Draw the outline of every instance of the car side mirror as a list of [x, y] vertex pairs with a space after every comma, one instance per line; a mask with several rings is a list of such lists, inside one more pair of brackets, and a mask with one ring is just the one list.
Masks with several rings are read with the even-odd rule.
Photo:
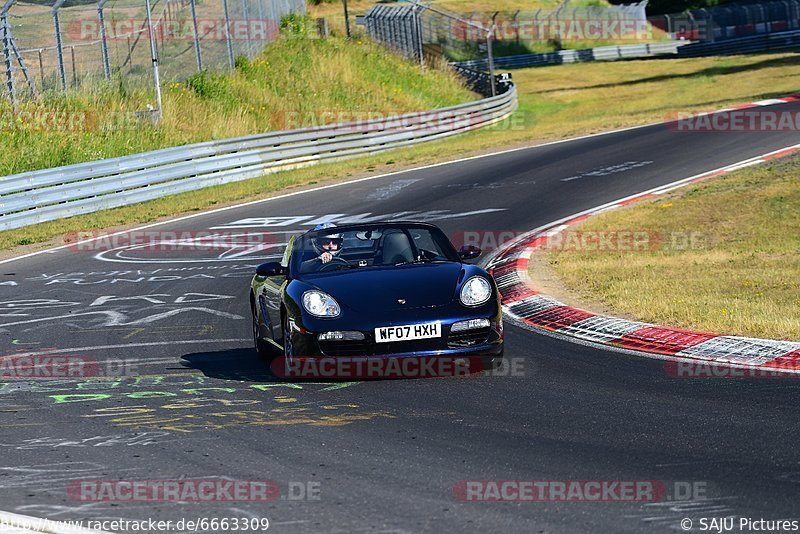
[[461, 259], [466, 260], [474, 259], [481, 255], [482, 251], [481, 249], [473, 245], [466, 245], [461, 247], [458, 253]]
[[256, 270], [256, 274], [261, 277], [272, 277], [286, 274], [285, 273], [285, 268], [278, 262], [267, 262], [257, 266]]

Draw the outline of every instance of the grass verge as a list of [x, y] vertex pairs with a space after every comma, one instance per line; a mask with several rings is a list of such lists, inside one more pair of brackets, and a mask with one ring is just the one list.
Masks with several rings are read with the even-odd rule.
[[[497, 32], [493, 52], [496, 57], [520, 54], [551, 52], [562, 49], [582, 49], [603, 46], [633, 44], [641, 40], [643, 36], [609, 36], [605, 39], [578, 39], [575, 30], [568, 38], [558, 39], [555, 28], [536, 37], [530, 27], [523, 24], [521, 39], [507, 24], [517, 16], [518, 20], [528, 23], [545, 20], [548, 14], [553, 15], [561, 4], [562, 0], [499, 0], [489, 5], [485, 2], [473, 0], [439, 0], [430, 6], [490, 27], [494, 12], [500, 12], [500, 26], [507, 29], [507, 35], [501, 29]], [[345, 21], [342, 3], [337, 0], [321, 0], [308, 3], [308, 13], [313, 18], [326, 18], [330, 31], [338, 35], [345, 35]], [[486, 53], [479, 50], [477, 41], [468, 44], [463, 41], [451, 41], [443, 48], [450, 60], [457, 61], [485, 57]], [[348, 0], [351, 31], [355, 34], [363, 31], [363, 27], [356, 25], [355, 18], [368, 12], [375, 4], [374, 0]], [[610, 3], [605, 0], [572, 0], [566, 13], [573, 9], [586, 6], [611, 7]], [[669, 40], [668, 34], [653, 26], [649, 26], [650, 33], [646, 37], [648, 41]], [[576, 16], [578, 23], [586, 16], [585, 12]], [[570, 15], [560, 15], [559, 21]], [[401, 0], [394, 5], [404, 5]]]
[[[152, 93], [127, 88], [119, 82], [67, 95], [47, 94], [41, 101], [26, 103], [20, 113], [13, 114], [7, 102], [0, 100], [0, 154], [0, 176], [190, 143], [303, 126], [313, 126], [349, 118], [356, 112], [394, 113], [423, 110], [466, 102], [476, 98], [453, 73], [435, 70], [420, 72], [418, 67], [385, 51], [382, 47], [369, 41], [346, 41], [337, 37], [325, 40], [288, 36], [269, 45], [263, 54], [251, 62], [240, 56], [233, 76], [202, 72], [166, 87], [163, 96], [163, 120], [159, 126], [135, 118], [135, 111], [146, 108]], [[53, 118], [43, 124], [40, 118]]]
[[566, 246], [563, 250], [542, 252], [562, 282], [580, 298], [600, 302], [614, 312], [647, 322], [723, 334], [793, 340], [800, 340], [800, 214], [800, 189], [796, 184], [800, 170], [800, 157], [794, 156], [727, 174], [633, 206], [596, 216], [572, 230], [578, 235], [582, 232], [605, 232], [611, 235], [621, 231], [647, 232], [654, 247], [623, 251], [577, 250]]
[[[263, 197], [293, 187], [313, 185], [459, 157], [493, 149], [527, 145], [538, 142], [663, 120], [668, 114], [677, 110], [686, 111], [713, 110], [739, 102], [785, 95], [796, 91], [800, 67], [794, 54], [733, 57], [575, 64], [514, 71], [520, 99], [519, 111], [510, 119], [493, 127], [441, 141], [383, 154], [285, 172], [243, 182], [197, 191], [146, 203], [0, 233], [0, 249], [45, 242], [71, 232], [149, 222], [160, 218]], [[136, 135], [128, 135], [126, 153], [135, 152], [141, 142]], [[217, 116], [208, 111], [206, 128], [213, 128]]]

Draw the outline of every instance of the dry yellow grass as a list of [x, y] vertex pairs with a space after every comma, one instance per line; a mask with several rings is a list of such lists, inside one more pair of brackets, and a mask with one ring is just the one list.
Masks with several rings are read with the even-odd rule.
[[[389, 114], [442, 107], [472, 100], [477, 96], [465, 88], [461, 79], [451, 72], [429, 70], [421, 73], [419, 67], [387, 52], [374, 42], [333, 38], [326, 40], [287, 36], [268, 46], [264, 53], [251, 62], [240, 60], [234, 75], [204, 73], [190, 77], [186, 82], [169, 84], [164, 90], [163, 119], [158, 127], [134, 120], [134, 113], [152, 102], [152, 93], [103, 85], [64, 96], [60, 94], [47, 94], [40, 100], [25, 103], [17, 125], [0, 134], [0, 176], [190, 143], [336, 121], [340, 114], [367, 112]], [[84, 131], [37, 127], [33, 120], [26, 124], [23, 117], [45, 116], [53, 110], [79, 116], [85, 112], [96, 119], [96, 128]], [[0, 118], [13, 117], [9, 102], [0, 99]]]
[[[430, 7], [447, 11], [456, 15], [469, 16], [480, 14], [482, 19], [485, 15], [484, 23], [489, 24], [491, 15], [496, 11], [509, 14], [522, 11], [521, 20], [533, 20], [533, 14], [542, 9], [538, 16], [541, 21], [548, 12], [554, 11], [562, 2], [558, 0], [501, 0], [491, 3], [472, 0], [439, 0], [432, 3]], [[340, 0], [333, 0], [314, 5], [308, 4], [308, 14], [314, 18], [323, 18], [327, 19], [330, 30], [340, 34], [344, 34], [345, 28], [343, 4]], [[352, 32], [360, 32], [363, 28], [355, 24], [355, 17], [364, 14], [376, 4], [373, 0], [348, 0], [348, 9]], [[574, 49], [615, 44], [629, 44], [630, 41], [611, 40], [597, 41], [580, 40], [582, 41], [565, 41], [561, 44], [566, 48]], [[552, 51], [553, 47], [544, 39], [538, 42], [527, 42], [527, 49], [515, 53]], [[603, 0], [572, 0], [570, 9], [584, 5], [610, 5]], [[666, 35], [660, 30], [651, 26], [652, 40], [662, 40]], [[397, 5], [402, 5], [406, 2], [397, 2]], [[502, 42], [497, 46], [502, 50]]]
[[[800, 340], [800, 191], [797, 178], [800, 167], [800, 157], [791, 157], [719, 177], [634, 206], [592, 217], [575, 231], [641, 231], [665, 238], [665, 245], [649, 251], [547, 251], [547, 258], [564, 283], [581, 297], [600, 302], [611, 310], [646, 322], [724, 334], [794, 340]], [[683, 236], [694, 234], [694, 247], [683, 249]], [[676, 247], [670, 245], [672, 235], [679, 236]]]
[[[519, 111], [513, 118], [493, 127], [446, 140], [384, 154], [273, 175], [267, 177], [180, 195], [153, 202], [0, 233], [0, 249], [8, 249], [22, 243], [37, 243], [74, 231], [150, 221], [163, 217], [210, 207], [229, 202], [259, 198], [288, 187], [344, 178], [367, 171], [382, 172], [405, 166], [424, 164], [492, 149], [572, 136], [662, 120], [669, 113], [678, 110], [711, 110], [737, 103], [789, 94], [797, 91], [800, 68], [793, 53], [722, 58], [706, 58], [679, 60], [636, 61], [556, 66], [513, 71], [520, 97]], [[214, 137], [264, 131], [271, 115], [265, 112], [262, 121], [252, 121], [235, 113], [229, 118], [213, 113], [200, 100], [181, 104], [180, 112], [165, 118], [175, 136], [184, 136], [184, 142], [207, 139], [199, 130], [201, 125], [214, 127]], [[121, 154], [147, 149], [141, 144], [158, 142], [139, 133], [136, 138], [130, 137], [114, 149]], [[52, 147], [39, 147], [65, 157], [72, 154], [69, 137], [55, 142]], [[6, 154], [22, 154], [23, 163], [31, 158], [23, 137]], [[107, 157], [108, 145], [96, 147], [99, 157]], [[403, 89], [412, 94], [419, 93], [413, 89]], [[273, 98], [267, 93], [258, 98]]]

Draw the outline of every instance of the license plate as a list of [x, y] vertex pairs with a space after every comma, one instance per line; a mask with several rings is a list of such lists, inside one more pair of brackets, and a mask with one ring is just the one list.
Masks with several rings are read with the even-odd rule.
[[376, 342], [389, 342], [413, 340], [432, 338], [436, 338], [441, 336], [441, 322], [410, 325], [381, 327], [375, 328], [375, 336]]

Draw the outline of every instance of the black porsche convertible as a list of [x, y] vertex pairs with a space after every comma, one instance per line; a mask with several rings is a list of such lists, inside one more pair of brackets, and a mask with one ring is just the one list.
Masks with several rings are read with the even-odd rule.
[[252, 281], [250, 297], [255, 347], [260, 355], [270, 358], [281, 354], [285, 358], [353, 358], [453, 357], [478, 358], [492, 366], [503, 356], [503, 322], [498, 290], [492, 278], [484, 269], [466, 262], [481, 254], [477, 247], [466, 246], [457, 251], [442, 231], [434, 225], [414, 222], [385, 222], [339, 226], [327, 225], [290, 239], [281, 261], [260, 264]]

